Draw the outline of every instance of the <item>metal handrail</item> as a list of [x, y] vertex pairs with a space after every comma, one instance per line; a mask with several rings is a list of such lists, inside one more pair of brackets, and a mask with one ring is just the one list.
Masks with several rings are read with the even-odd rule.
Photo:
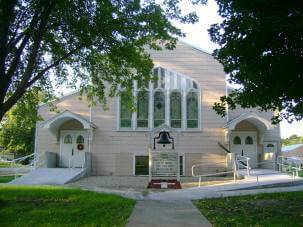
[[35, 153], [32, 153], [32, 154], [21, 157], [11, 160], [5, 160], [1, 159], [2, 162], [10, 163], [14, 163], [22, 161], [26, 159], [35, 155]]
[[[283, 156], [278, 156], [277, 159], [277, 163], [279, 167], [279, 171], [283, 172], [283, 167], [286, 167], [286, 172], [292, 172], [294, 178], [294, 176], [295, 174], [298, 178], [299, 172], [300, 170], [301, 172], [301, 163], [302, 165], [301, 161], [295, 162], [294, 161], [290, 162]], [[290, 171], [287, 171], [287, 169], [290, 169]], [[294, 165], [296, 166], [293, 166]]]
[[[199, 179], [198, 187], [199, 186], [200, 188], [201, 184], [202, 177], [218, 176], [221, 175], [231, 173], [233, 173], [234, 177], [234, 181], [236, 181], [236, 173], [235, 171], [237, 170], [233, 169], [232, 171], [225, 171], [219, 172], [208, 174], [196, 175], [194, 169], [197, 167], [205, 165], [203, 164], [197, 164], [193, 165], [191, 169], [192, 171], [192, 176], [194, 177], [198, 177]], [[221, 162], [219, 163], [223, 163], [225, 162]]]
[[[247, 174], [249, 176], [250, 176], [250, 172], [251, 168], [249, 162], [251, 158], [249, 157], [237, 155], [236, 154], [235, 159], [237, 165], [237, 169], [240, 169], [240, 165], [242, 165], [242, 167], [246, 168]], [[245, 161], [246, 162], [246, 166], [241, 162]]]

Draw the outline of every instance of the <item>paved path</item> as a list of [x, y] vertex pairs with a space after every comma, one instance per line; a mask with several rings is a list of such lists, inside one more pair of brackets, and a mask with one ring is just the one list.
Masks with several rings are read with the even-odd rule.
[[197, 208], [189, 201], [155, 201], [147, 200], [145, 201], [138, 201], [135, 207], [126, 227], [185, 227], [203, 227], [212, 226], [208, 220], [203, 216], [201, 214]]
[[72, 180], [83, 175], [84, 174], [84, 170], [79, 168], [38, 168], [25, 175], [15, 179], [8, 184], [23, 185], [63, 185]]
[[[223, 196], [229, 192], [234, 191], [236, 195], [240, 190], [245, 190], [251, 188], [262, 186], [271, 185], [279, 183], [290, 183], [294, 181], [289, 175], [283, 174], [274, 174], [270, 175], [263, 175], [258, 176], [258, 182], [255, 175], [246, 179], [237, 181], [236, 183], [232, 182], [208, 186], [190, 188], [190, 189], [173, 190], [162, 192], [153, 192], [147, 195], [145, 199], [153, 200], [168, 201], [172, 201], [193, 200], [207, 198]], [[302, 178], [297, 177], [295, 181], [302, 181]], [[253, 190], [249, 190], [247, 191], [253, 192]]]

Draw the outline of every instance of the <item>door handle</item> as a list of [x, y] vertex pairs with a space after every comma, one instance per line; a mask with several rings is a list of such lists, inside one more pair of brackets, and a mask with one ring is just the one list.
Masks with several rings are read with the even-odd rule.
[[74, 154], [74, 149], [72, 149], [72, 157]]

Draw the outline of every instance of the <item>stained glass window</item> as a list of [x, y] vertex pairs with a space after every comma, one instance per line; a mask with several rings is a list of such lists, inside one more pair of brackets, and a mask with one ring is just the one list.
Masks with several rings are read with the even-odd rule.
[[158, 91], [154, 93], [154, 127], [157, 127], [165, 123], [165, 96], [163, 92], [159, 91]]
[[182, 112], [181, 97], [181, 93], [179, 92], [172, 92], [170, 96], [170, 121], [171, 127], [176, 128], [181, 128], [182, 116]]
[[198, 128], [198, 98], [196, 93], [194, 92], [189, 92], [187, 95], [186, 102], [187, 100], [187, 128]]
[[129, 103], [129, 99], [128, 95], [124, 92], [122, 92], [120, 98], [121, 98], [120, 103], [120, 127], [123, 128], [131, 128], [131, 126], [132, 112], [130, 107], [128, 103]]
[[137, 95], [137, 127], [140, 128], [147, 128], [148, 126], [148, 114], [149, 100], [148, 102], [149, 96], [147, 91], [139, 91]]

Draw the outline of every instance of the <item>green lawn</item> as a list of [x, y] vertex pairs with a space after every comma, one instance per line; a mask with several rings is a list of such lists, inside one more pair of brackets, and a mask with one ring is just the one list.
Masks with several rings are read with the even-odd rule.
[[280, 193], [262, 194], [250, 196], [242, 196], [212, 199], [199, 200], [194, 202], [203, 215], [207, 217], [210, 222], [215, 226], [303, 226], [303, 192], [290, 192], [286, 193]]
[[49, 186], [45, 187], [40, 186], [35, 187], [31, 186], [4, 186], [0, 188], [0, 226], [74, 226], [124, 226], [134, 207], [135, 201], [130, 199], [126, 199], [115, 195], [104, 194], [74, 189], [68, 189], [60, 187], [53, 187]]
[[16, 177], [12, 176], [0, 176], [0, 183], [7, 183], [11, 181]]

